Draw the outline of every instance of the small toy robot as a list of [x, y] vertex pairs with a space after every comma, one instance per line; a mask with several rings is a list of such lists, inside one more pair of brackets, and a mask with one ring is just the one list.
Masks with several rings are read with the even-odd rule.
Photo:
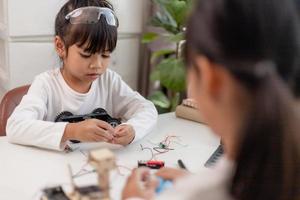
[[113, 127], [115, 127], [121, 124], [121, 121], [115, 118], [112, 118], [105, 110], [101, 108], [96, 108], [92, 113], [83, 115], [73, 115], [71, 112], [65, 111], [61, 113], [55, 118], [55, 122], [65, 122], [74, 123], [83, 121], [87, 119], [94, 119], [92, 118], [98, 119], [104, 121], [108, 123]]
[[[106, 122], [115, 128], [117, 126], [121, 124], [121, 122], [119, 119], [113, 118], [109, 115], [108, 114], [105, 110], [101, 108], [96, 108], [92, 113], [83, 115], [73, 115], [71, 112], [65, 111], [61, 113], [55, 118], [55, 122], [64, 122], [75, 123], [83, 121], [87, 119], [98, 119]], [[80, 141], [75, 140], [71, 140], [71, 142], [76, 143], [80, 143]]]

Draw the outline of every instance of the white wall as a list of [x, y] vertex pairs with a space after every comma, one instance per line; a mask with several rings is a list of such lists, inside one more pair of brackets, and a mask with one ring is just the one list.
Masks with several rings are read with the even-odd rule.
[[[54, 22], [56, 14], [66, 0], [0, 0], [0, 100], [5, 91], [22, 85], [31, 83], [35, 75], [60, 65], [53, 46]], [[145, 9], [147, 9], [147, 0], [111, 0], [116, 10], [120, 23], [118, 44], [116, 50], [113, 54], [111, 68], [118, 72], [123, 78], [132, 88], [137, 89], [137, 84], [139, 61], [140, 37], [143, 27]]]

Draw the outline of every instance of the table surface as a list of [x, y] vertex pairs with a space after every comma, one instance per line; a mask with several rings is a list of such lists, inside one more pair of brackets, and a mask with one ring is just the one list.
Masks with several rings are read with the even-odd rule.
[[[7, 143], [7, 137], [0, 137], [0, 199], [19, 200], [21, 199], [26, 200], [39, 199], [42, 188], [54, 186], [62, 185], [67, 192], [71, 187], [71, 181], [68, 169], [69, 164], [72, 169], [72, 174], [77, 177], [73, 179], [78, 186], [97, 184], [97, 177], [96, 173], [88, 173], [93, 170], [87, 163], [87, 154], [89, 145], [81, 144], [77, 150], [68, 153], [52, 151], [31, 147]], [[155, 155], [155, 159], [165, 161], [166, 166], [174, 167], [178, 167], [177, 160], [181, 159], [189, 170], [193, 172], [203, 168], [206, 161], [219, 144], [219, 138], [211, 132], [209, 128], [202, 124], [182, 119], [176, 118], [174, 113], [159, 115], [157, 125], [153, 131], [140, 141], [123, 148], [113, 150], [117, 159], [117, 169], [111, 172], [111, 195], [112, 199], [120, 199], [121, 191], [127, 177], [130, 173], [130, 169], [137, 167], [137, 160], [149, 160], [152, 155], [149, 149], [142, 150], [140, 146], [153, 148], [168, 136], [176, 136], [169, 139], [172, 141], [170, 147], [174, 149], [162, 154]]]

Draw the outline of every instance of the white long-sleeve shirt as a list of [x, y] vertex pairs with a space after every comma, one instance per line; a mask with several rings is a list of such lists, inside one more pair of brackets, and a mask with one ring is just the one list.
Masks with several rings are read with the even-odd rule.
[[55, 118], [63, 111], [68, 111], [76, 115], [81, 114], [88, 114], [97, 108], [104, 108], [111, 117], [117, 118], [121, 118], [124, 123], [132, 125], [135, 131], [135, 137], [134, 141], [138, 140], [145, 136], [154, 126], [157, 120], [157, 112], [153, 104], [144, 98], [138, 93], [133, 91], [121, 78], [118, 74], [109, 69], [93, 82], [90, 89], [87, 93], [78, 93], [68, 86], [63, 77], [59, 68], [57, 68], [38, 75], [33, 82], [29, 90], [8, 120], [6, 130], [7, 135], [10, 142], [19, 144], [28, 145], [57, 150], [63, 150], [61, 141], [67, 122], [54, 122]]

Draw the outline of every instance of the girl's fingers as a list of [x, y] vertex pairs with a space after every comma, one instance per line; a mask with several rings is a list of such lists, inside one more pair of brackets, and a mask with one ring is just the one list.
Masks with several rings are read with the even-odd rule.
[[116, 127], [114, 131], [117, 132], [122, 130], [126, 127], [124, 125], [120, 125]]
[[183, 176], [187, 175], [189, 173], [186, 171], [181, 169], [169, 168], [165, 167], [161, 169], [156, 172], [156, 176], [158, 176], [166, 180], [172, 180], [172, 181]]
[[143, 181], [145, 176], [149, 176], [150, 172], [149, 173], [149, 169], [139, 168], [138, 169], [134, 169], [131, 174], [128, 178], [122, 193], [122, 199], [127, 199], [135, 197], [136, 198], [144, 199], [148, 199], [150, 198], [145, 198], [144, 194], [145, 192], [145, 188], [144, 184], [145, 182]]
[[156, 176], [151, 175], [146, 182], [145, 187], [151, 190], [156, 190], [154, 189], [158, 186], [159, 182]]
[[126, 143], [126, 137], [116, 137], [113, 139], [113, 143], [118, 144], [125, 145]]
[[80, 139], [80, 141], [85, 142], [97, 142], [102, 141], [106, 142], [108, 141], [107, 138], [104, 137], [96, 134], [91, 133], [89, 134], [88, 134]]
[[112, 134], [113, 134], [115, 130], [114, 129], [111, 125], [104, 121], [100, 120], [96, 120], [97, 122], [97, 126], [101, 128], [106, 130]]
[[109, 132], [101, 128], [97, 127], [96, 131], [95, 132], [96, 135], [106, 138], [108, 140], [112, 140], [114, 138], [112, 134]]
[[114, 130], [114, 134], [113, 135], [117, 137], [119, 137], [125, 134], [123, 133], [126, 133], [126, 129], [127, 129], [126, 125], [121, 125], [117, 126]]
[[142, 167], [140, 168], [135, 168], [132, 173], [131, 177], [137, 181], [145, 181], [149, 179], [150, 177], [150, 170], [148, 168]]
[[91, 142], [100, 142], [100, 141], [104, 142], [108, 142], [108, 139], [106, 138], [95, 134], [93, 137], [93, 141]]
[[128, 135], [132, 133], [134, 134], [134, 130], [132, 126], [130, 125], [125, 124], [123, 125], [118, 126], [115, 130], [114, 136], [119, 137], [120, 137]]
[[120, 129], [120, 130], [115, 132], [114, 135], [115, 137], [119, 137], [126, 136], [127, 135], [127, 131], [124, 129]]
[[163, 168], [159, 170], [156, 172], [156, 176], [158, 176], [166, 180], [172, 180], [173, 178], [174, 170], [170, 168], [165, 168], [167, 167]]

